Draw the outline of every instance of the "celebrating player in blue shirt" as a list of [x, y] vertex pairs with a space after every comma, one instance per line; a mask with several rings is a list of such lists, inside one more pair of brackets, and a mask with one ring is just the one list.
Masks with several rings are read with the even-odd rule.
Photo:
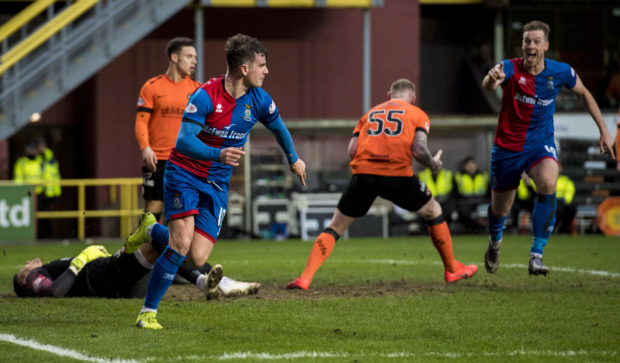
[[240, 157], [245, 154], [242, 148], [252, 127], [259, 121], [272, 131], [285, 153], [291, 168], [305, 186], [305, 163], [297, 155], [290, 135], [280, 116], [274, 101], [261, 87], [267, 73], [267, 49], [256, 39], [240, 33], [227, 39], [225, 47], [227, 62], [227, 75], [210, 79], [193, 93], [185, 110], [177, 139], [176, 147], [172, 149], [164, 176], [164, 201], [166, 218], [169, 222], [170, 244], [155, 263], [144, 304], [137, 320], [137, 327], [152, 329], [162, 329], [155, 318], [159, 302], [169, 287], [179, 266], [187, 256], [193, 265], [202, 266], [207, 260], [216, 242], [227, 207], [227, 197], [230, 179], [234, 166], [238, 166]]
[[612, 139], [604, 123], [599, 107], [574, 70], [567, 64], [544, 58], [544, 54], [549, 48], [549, 25], [539, 21], [533, 21], [524, 25], [522, 43], [523, 57], [502, 61], [490, 70], [483, 80], [481, 85], [488, 90], [494, 90], [501, 85], [503, 90], [502, 104], [491, 157], [491, 176], [492, 202], [488, 210], [490, 239], [485, 256], [485, 267], [489, 273], [493, 273], [499, 268], [499, 255], [505, 219], [513, 203], [522, 171], [527, 172], [537, 187], [538, 194], [532, 214], [533, 238], [528, 269], [530, 274], [547, 274], [549, 270], [542, 262], [543, 250], [549, 238], [555, 222], [556, 196], [556, 184], [558, 176], [558, 161], [554, 139], [553, 116], [555, 109], [555, 98], [563, 86], [569, 88], [584, 102], [600, 133], [599, 145], [601, 153], [609, 153], [614, 158]]

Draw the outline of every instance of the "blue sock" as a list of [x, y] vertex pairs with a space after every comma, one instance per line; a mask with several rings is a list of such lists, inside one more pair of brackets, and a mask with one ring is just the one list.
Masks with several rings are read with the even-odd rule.
[[555, 221], [556, 201], [556, 197], [555, 193], [551, 194], [540, 194], [539, 192], [532, 214], [533, 238], [533, 244], [530, 252], [542, 255], [544, 247], [545, 247], [553, 229]]
[[168, 246], [169, 240], [169, 231], [167, 227], [161, 224], [158, 223], [154, 224], [150, 234], [151, 239], [152, 243], [155, 243], [161, 246], [161, 250]]
[[144, 307], [156, 310], [160, 301], [167, 291], [176, 275], [179, 267], [186, 257], [182, 255], [168, 246], [157, 260], [153, 268], [151, 277], [148, 286], [145, 300]]
[[489, 205], [488, 210], [489, 232], [491, 240], [495, 242], [500, 241], [502, 237], [506, 216], [501, 217], [499, 218], [495, 217], [492, 211], [491, 205]]

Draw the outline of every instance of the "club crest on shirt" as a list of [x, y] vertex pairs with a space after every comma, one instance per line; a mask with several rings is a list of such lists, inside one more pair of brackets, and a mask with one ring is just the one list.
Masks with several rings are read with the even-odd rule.
[[175, 196], [173, 204], [173, 208], [178, 209], [182, 208], [182, 205], [179, 196], [179, 194], [175, 194]]
[[524, 85], [526, 84], [526, 80], [525, 78], [521, 76], [518, 82], [520, 84]]
[[214, 112], [218, 113], [222, 113], [223, 112], [222, 107], [222, 105], [221, 104], [217, 104], [216, 108]]
[[553, 77], [548, 77], [547, 86], [547, 88], [548, 90], [552, 90], [554, 87], [553, 81]]
[[245, 106], [246, 110], [245, 110], [243, 119], [248, 122], [251, 122], [252, 120], [252, 114], [250, 110], [252, 106], [246, 104]]
[[193, 103], [189, 103], [185, 109], [185, 112], [190, 113], [195, 113], [197, 112], [197, 108]]

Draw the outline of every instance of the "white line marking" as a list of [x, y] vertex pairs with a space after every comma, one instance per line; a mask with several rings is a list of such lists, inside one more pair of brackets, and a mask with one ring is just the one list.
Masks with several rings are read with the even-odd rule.
[[[581, 269], [569, 267], [556, 267], [550, 266], [551, 271], [577, 273], [598, 276], [617, 278], [620, 278], [620, 273], [598, 270]], [[375, 259], [365, 260], [360, 259], [353, 261], [358, 262], [382, 264], [403, 265], [422, 265], [426, 264], [439, 265], [443, 265], [443, 263], [439, 261], [430, 262], [416, 262], [408, 260]], [[522, 264], [500, 264], [500, 268], [506, 268], [527, 269], [529, 266]]]
[[278, 354], [251, 352], [234, 352], [208, 356], [204, 355], [179, 356], [174, 359], [177, 361], [182, 361], [195, 360], [199, 361], [218, 360], [283, 360], [317, 358], [362, 358], [369, 357], [392, 358], [470, 358], [493, 357], [512, 357], [516, 356], [531, 357], [613, 357], [617, 356], [617, 351], [589, 351], [585, 350], [549, 351], [529, 351], [522, 349], [503, 352], [397, 352], [390, 353], [366, 352], [355, 353], [337, 352], [320, 352], [304, 351]]
[[68, 357], [84, 361], [108, 363], [132, 363], [137, 361], [131, 360], [127, 360], [115, 358], [116, 359], [110, 359], [90, 356], [77, 351], [47, 344], [40, 343], [34, 340], [26, 339], [22, 339], [9, 334], [0, 333], [0, 341], [4, 341], [37, 350], [45, 351], [51, 353], [61, 356]]

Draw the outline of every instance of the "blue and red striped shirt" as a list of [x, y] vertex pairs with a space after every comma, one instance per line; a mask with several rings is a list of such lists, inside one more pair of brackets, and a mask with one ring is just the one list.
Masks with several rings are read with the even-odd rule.
[[[253, 126], [259, 121], [266, 125], [279, 118], [279, 111], [269, 94], [261, 88], [250, 88], [245, 95], [235, 99], [224, 89], [224, 76], [220, 76], [211, 79], [196, 90], [191, 96], [182, 119], [202, 125], [202, 129], [197, 136], [203, 143], [211, 147], [222, 149], [230, 147], [243, 147]], [[169, 158], [170, 162], [198, 176], [222, 185], [228, 185], [234, 167], [215, 161], [201, 161], [183, 154], [174, 147]]]
[[523, 68], [523, 58], [516, 58], [502, 61], [504, 65], [503, 70], [506, 76], [503, 85], [502, 107], [499, 116], [499, 121], [495, 135], [494, 144], [513, 151], [521, 151], [531, 143], [538, 143], [553, 137], [554, 132], [553, 117], [555, 110], [555, 99], [562, 87], [574, 88], [578, 77], [575, 72], [568, 64], [544, 58], [545, 68], [539, 75], [532, 75]]

